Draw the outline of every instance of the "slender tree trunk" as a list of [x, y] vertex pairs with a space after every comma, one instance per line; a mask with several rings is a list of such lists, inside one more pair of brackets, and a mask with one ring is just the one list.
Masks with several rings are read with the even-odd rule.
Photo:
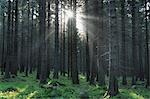
[[12, 74], [16, 75], [17, 76], [18, 62], [18, 0], [15, 0], [15, 25], [14, 38], [14, 53], [13, 51], [14, 55], [14, 59], [12, 60], [14, 60], [13, 65], [13, 70]]
[[[145, 77], [144, 73], [145, 59], [146, 58], [145, 55], [145, 46], [144, 48], [145, 44], [145, 33], [143, 31], [143, 27], [146, 27], [144, 26], [143, 25], [143, 20], [145, 16], [142, 15], [145, 15], [144, 12], [140, 12], [139, 8], [140, 9], [139, 7], [138, 9], [138, 15], [136, 16], [140, 16], [138, 18], [138, 28], [139, 36], [138, 34], [139, 44], [139, 73], [138, 74], [140, 81], [144, 81], [144, 77]], [[139, 5], [142, 6], [144, 5], [144, 1], [139, 1]]]
[[26, 66], [26, 68], [25, 73], [27, 77], [28, 75], [28, 74], [30, 63], [30, 2], [31, 1], [27, 0], [27, 13], [28, 11], [27, 20], [28, 24], [27, 28], [27, 32], [26, 43], [26, 48], [27, 46], [26, 51], [27, 53], [26, 58], [26, 63], [27, 61]]
[[85, 0], [86, 14], [87, 19], [86, 22], [86, 78], [87, 76], [86, 80], [89, 81], [90, 79], [90, 61], [89, 48], [89, 40], [88, 27], [88, 0]]
[[146, 43], [146, 79], [147, 79], [146, 83], [146, 87], [149, 87], [150, 85], [150, 71], [149, 58], [149, 36], [148, 32], [149, 34], [148, 29], [148, 13], [147, 4], [147, 0], [145, 0], [145, 23], [146, 31], [145, 29]]
[[[69, 18], [68, 23], [68, 77], [72, 77], [72, 33], [73, 29], [72, 22], [72, 18]], [[72, 12], [72, 6], [73, 0], [70, 0], [70, 9]]]
[[47, 69], [46, 71], [47, 67], [47, 63], [46, 65], [47, 59], [46, 61], [47, 58], [46, 53], [47, 55], [46, 46], [46, 10], [45, 12], [46, 8], [46, 0], [39, 0], [39, 8], [40, 6], [39, 11], [39, 22], [40, 20], [39, 24], [40, 28], [39, 31], [41, 39], [40, 38], [41, 43], [40, 47], [41, 46], [40, 52], [41, 54], [41, 65], [40, 63], [41, 67], [40, 82], [41, 84], [45, 84], [47, 79]]
[[47, 23], [48, 21], [47, 25], [48, 23], [47, 36], [47, 77], [49, 77], [50, 73], [50, 64], [51, 66], [50, 62], [51, 64], [50, 55], [50, 49], [51, 51], [50, 44], [50, 31], [51, 27], [50, 18], [51, 14], [50, 7], [51, 7], [50, 0], [48, 2], [48, 7], [47, 5], [48, 9], [48, 19]]
[[98, 10], [99, 4], [98, 0], [89, 0], [89, 5], [94, 5], [96, 6], [92, 6], [91, 9], [88, 10], [90, 16], [91, 15], [96, 19], [89, 19], [90, 24], [92, 24], [93, 29], [89, 30], [94, 34], [94, 38], [93, 39], [95, 40], [92, 41], [93, 47], [91, 47], [92, 49], [91, 58], [92, 56], [91, 63], [91, 70], [90, 73], [91, 71], [90, 78], [90, 84], [95, 84], [95, 79], [99, 77], [97, 76], [98, 74], [98, 66], [97, 62], [98, 64], [97, 58], [98, 60], [97, 54], [97, 50], [98, 40], [99, 26], [98, 28], [99, 24], [99, 10], [98, 12], [99, 8]]
[[[37, 73], [36, 78], [39, 79], [40, 79], [41, 71], [41, 51], [40, 53], [41, 49], [41, 34], [40, 36], [41, 30], [39, 29], [37, 40], [38, 47], [37, 54], [38, 54], [37, 57]], [[39, 20], [41, 20], [40, 18], [42, 17], [39, 17]], [[41, 2], [40, 0], [39, 4], [40, 6], [40, 2]], [[40, 27], [41, 26], [37, 27], [40, 28]], [[39, 10], [40, 12], [40, 7]], [[40, 22], [41, 22], [42, 21], [40, 21]]]
[[96, 67], [97, 63], [97, 56], [96, 58], [97, 54], [96, 56], [97, 48], [96, 50], [97, 42], [98, 41], [93, 41], [93, 48], [92, 52], [93, 50], [92, 59], [92, 64], [91, 69], [91, 73], [90, 77], [91, 75], [90, 80], [90, 84], [95, 84], [95, 80], [97, 75], [97, 67], [96, 69], [97, 65]]
[[77, 59], [77, 38], [76, 23], [76, 0], [73, 0], [73, 13], [74, 15], [72, 23], [73, 21], [72, 26], [73, 24], [72, 38], [72, 61], [71, 59], [72, 63], [71, 61], [72, 65], [71, 63], [72, 67], [71, 65], [72, 69], [72, 80], [73, 84], [79, 84], [78, 72]]
[[7, 55], [6, 60], [5, 76], [3, 77], [7, 78], [10, 78], [10, 50], [11, 48], [10, 47], [11, 43], [10, 38], [11, 38], [10, 34], [11, 34], [10, 28], [11, 14], [11, 2], [12, 1], [8, 0], [8, 14], [7, 23], [8, 21], [7, 26], [7, 39], [6, 37], [7, 41], [7, 50], [6, 57]]
[[31, 11], [32, 9], [31, 14], [31, 31], [30, 38], [31, 36], [30, 41], [30, 48], [31, 52], [30, 57], [30, 71], [28, 72], [32, 73], [33, 69], [33, 67], [35, 64], [34, 65], [34, 60], [33, 53], [34, 53], [33, 40], [34, 26], [34, 18], [33, 20], [34, 14], [34, 5], [33, 7], [34, 3], [33, 5], [34, 2], [32, 0], [31, 5]]
[[[65, 48], [67, 47], [65, 46], [66, 42], [65, 42], [65, 33], [66, 33], [66, 29], [65, 29], [66, 27], [65, 27], [65, 12], [64, 12], [64, 20], [62, 24], [63, 24], [63, 27], [62, 27], [62, 68], [64, 68], [62, 69], [62, 74], [63, 74], [63, 76], [65, 76], [65, 65], [66, 65], [66, 58], [65, 57], [66, 55], [65, 55], [66, 49]], [[62, 5], [63, 6], [63, 5]], [[64, 7], [63, 8], [64, 8]], [[62, 12], [63, 13], [63, 12]]]
[[62, 24], [63, 26], [63, 22], [62, 17], [63, 19], [62, 13], [62, 9], [63, 3], [62, 5], [62, 0], [60, 2], [61, 9], [60, 7], [61, 11], [60, 9], [60, 73], [62, 76], [63, 72], [63, 29]]
[[73, 76], [71, 74], [71, 20], [69, 18], [68, 23], [68, 77], [69, 77]]
[[136, 26], [135, 28], [136, 23], [134, 22], [136, 22], [135, 17], [135, 0], [132, 0], [132, 57], [133, 61], [132, 64], [133, 68], [132, 81], [132, 85], [135, 85], [136, 83], [135, 77], [136, 71], [137, 58], [136, 53], [137, 55], [137, 51], [136, 44], [137, 44], [136, 39]]
[[14, 9], [15, 3], [15, 2], [16, 1], [12, 0], [11, 5], [11, 28], [10, 26], [11, 30], [11, 35], [10, 33], [11, 39], [10, 37], [11, 44], [10, 45], [11, 47], [10, 52], [11, 50], [10, 57], [11, 55], [10, 64], [11, 64], [10, 69], [10, 73], [13, 74], [14, 72], [14, 68], [13, 68], [15, 64], [12, 64], [15, 62], [14, 51], [14, 33], [15, 35], [14, 30], [14, 20], [15, 16], [14, 18], [14, 13], [15, 7]]
[[2, 39], [3, 37], [2, 42], [2, 56], [1, 61], [2, 65], [1, 70], [1, 75], [5, 74], [4, 73], [5, 65], [5, 18], [6, 20], [5, 16], [5, 12], [3, 12], [3, 30]]
[[59, 5], [59, 1], [57, 0], [55, 0], [55, 6], [56, 4], [55, 12], [56, 10], [55, 14], [56, 12], [55, 21], [55, 58], [54, 62], [55, 60], [54, 65], [55, 63], [54, 68], [54, 77], [52, 78], [58, 78], [59, 66], [60, 68], [59, 64], [60, 66], [59, 61], [59, 14], [58, 16], [59, 12], [59, 7], [58, 9]]
[[109, 8], [111, 9], [109, 10], [110, 16], [110, 60], [109, 75], [109, 85], [108, 92], [110, 96], [114, 96], [118, 94], [119, 90], [118, 92], [118, 82], [116, 76], [116, 71], [117, 73], [116, 69], [118, 66], [117, 67], [118, 63], [118, 59], [117, 61], [118, 57], [117, 59], [118, 55], [118, 50], [116, 49], [118, 45], [118, 39], [117, 41], [118, 37], [117, 38], [118, 34], [116, 30], [117, 30], [117, 24], [116, 20], [117, 22], [116, 11], [116, 4], [115, 0], [111, 0], [109, 1], [110, 5]]
[[100, 27], [99, 32], [101, 33], [99, 33], [98, 48], [98, 63], [99, 61], [98, 68], [98, 82], [100, 86], [101, 84], [101, 86], [105, 85], [105, 78], [104, 65], [104, 61], [105, 61], [103, 56], [104, 52], [104, 48], [105, 44], [104, 42], [105, 36], [104, 38], [103, 24], [103, 0], [101, 0], [100, 3], [100, 19], [99, 17], [100, 21], [100, 24], [99, 22]]
[[21, 51], [20, 49], [21, 54], [20, 65], [20, 71], [21, 73], [24, 72], [25, 68], [25, 54], [24, 56], [25, 52], [25, 46], [24, 48], [25, 43], [25, 39], [24, 28], [24, 8], [23, 10], [24, 6], [24, 2], [22, 0], [22, 16], [21, 29]]
[[125, 41], [126, 43], [125, 36], [126, 36], [125, 33], [125, 0], [122, 0], [121, 3], [121, 14], [122, 28], [122, 57], [121, 62], [122, 64], [121, 65], [123, 69], [123, 76], [122, 83], [123, 85], [127, 85], [126, 72], [126, 56], [125, 58], [126, 54], [126, 50]]

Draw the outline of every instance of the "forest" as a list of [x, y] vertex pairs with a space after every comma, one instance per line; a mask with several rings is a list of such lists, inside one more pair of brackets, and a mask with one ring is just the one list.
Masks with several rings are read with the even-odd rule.
[[0, 0], [0, 99], [150, 99], [150, 42], [150, 0]]

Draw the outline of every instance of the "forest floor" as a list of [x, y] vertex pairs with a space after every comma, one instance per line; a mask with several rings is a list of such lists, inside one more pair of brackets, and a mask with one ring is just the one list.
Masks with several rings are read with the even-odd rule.
[[[54, 99], [79, 99], [80, 96], [89, 96], [90, 99], [109, 99], [109, 96], [105, 97], [105, 96], [107, 92], [107, 88], [105, 87], [100, 87], [97, 85], [89, 85], [89, 83], [87, 83], [85, 77], [80, 75], [80, 85], [73, 85], [71, 81], [66, 77], [62, 77], [62, 76], [57, 80], [53, 80], [49, 79], [48, 82], [48, 84], [43, 86], [39, 85], [38, 79], [37, 81], [35, 77], [35, 75], [30, 75], [27, 77], [26, 78], [23, 74], [19, 74], [19, 76], [18, 77], [6, 80], [2, 79], [1, 75], [0, 78], [0, 99], [13, 99], [29, 99], [34, 98], [47, 99], [47, 98]], [[150, 99], [150, 90], [145, 88], [139, 83], [140, 84], [135, 87], [127, 86], [119, 86], [120, 90], [119, 88], [120, 93], [116, 96], [110, 99]]]

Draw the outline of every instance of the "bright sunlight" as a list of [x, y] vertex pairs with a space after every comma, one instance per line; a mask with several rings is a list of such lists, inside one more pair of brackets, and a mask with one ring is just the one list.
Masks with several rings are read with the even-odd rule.
[[[77, 11], [76, 15], [76, 19], [77, 25], [76, 23], [78, 31], [81, 37], [85, 37], [85, 27], [83, 26], [85, 26], [84, 23], [84, 22], [82, 18], [83, 17], [82, 13], [81, 13]], [[69, 19], [74, 17], [73, 14], [74, 13], [70, 10], [65, 10], [65, 14], [66, 12], [65, 17], [65, 22], [67, 23]]]

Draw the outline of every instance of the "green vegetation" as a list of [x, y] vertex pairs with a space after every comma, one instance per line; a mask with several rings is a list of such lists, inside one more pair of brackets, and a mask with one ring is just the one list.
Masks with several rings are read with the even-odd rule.
[[[80, 75], [80, 85], [73, 85], [71, 81], [66, 77], [62, 77], [62, 76], [57, 80], [49, 80], [47, 85], [39, 85], [39, 83], [37, 79], [36, 81], [35, 75], [29, 75], [28, 77], [24, 77], [23, 74], [19, 74], [19, 76], [15, 78], [6, 80], [3, 80], [1, 76], [0, 80], [0, 98], [4, 99], [6, 98], [10, 98], [10, 99], [14, 98], [21, 99], [40, 98], [45, 98], [50, 97], [48, 98], [67, 99], [74, 99], [78, 98], [82, 95], [88, 96], [91, 99], [96, 99], [98, 98], [103, 99], [101, 98], [105, 97], [105, 99], [109, 99], [109, 96], [105, 96], [107, 93], [107, 88], [105, 87], [100, 87], [97, 85], [89, 85], [88, 82], [85, 81], [85, 77]], [[139, 85], [138, 85], [134, 88], [130, 88], [131, 86], [126, 87], [122, 86], [120, 86], [120, 94], [112, 98], [113, 99], [149, 99], [150, 97], [150, 90], [143, 87]]]

